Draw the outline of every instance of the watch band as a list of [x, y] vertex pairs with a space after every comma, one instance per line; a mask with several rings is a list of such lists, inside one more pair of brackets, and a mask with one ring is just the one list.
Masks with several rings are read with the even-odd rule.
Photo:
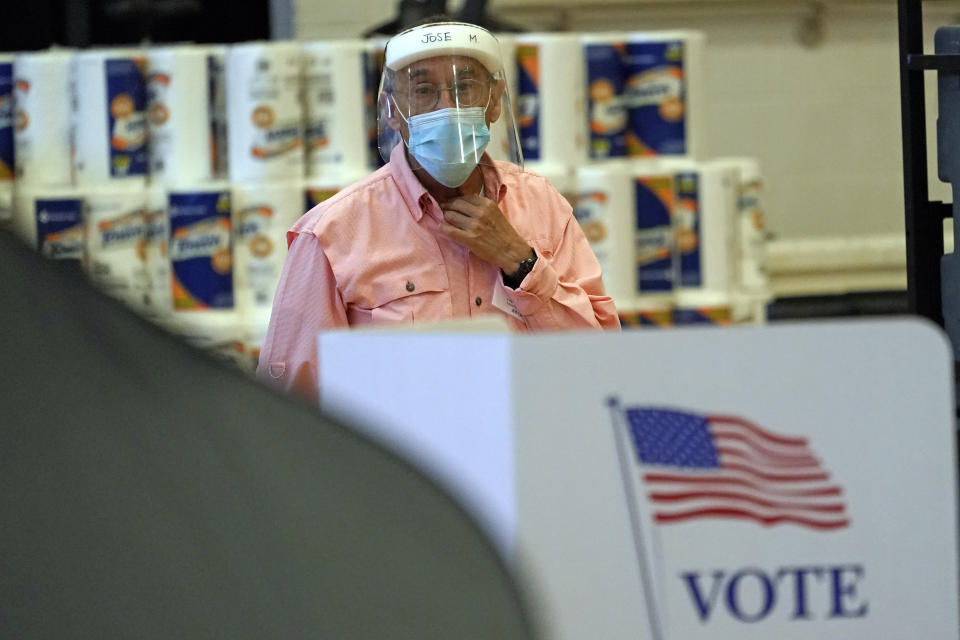
[[536, 264], [538, 257], [535, 250], [531, 248], [531, 255], [520, 262], [516, 271], [510, 274], [503, 274], [503, 283], [515, 290], [522, 282], [526, 275], [530, 273]]

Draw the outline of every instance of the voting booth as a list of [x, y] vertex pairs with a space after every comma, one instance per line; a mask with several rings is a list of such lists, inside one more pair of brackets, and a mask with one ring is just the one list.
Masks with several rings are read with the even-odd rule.
[[957, 497], [952, 359], [946, 340], [931, 324], [907, 320], [780, 325], [776, 327], [556, 334], [335, 332], [319, 337], [323, 408], [344, 415], [443, 482], [479, 520], [529, 588], [543, 635], [547, 639], [956, 638], [958, 634]]

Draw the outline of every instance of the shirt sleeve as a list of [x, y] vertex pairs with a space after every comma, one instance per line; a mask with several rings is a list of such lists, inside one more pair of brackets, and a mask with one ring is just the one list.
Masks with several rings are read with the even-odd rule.
[[310, 232], [301, 232], [293, 236], [275, 295], [269, 326], [261, 348], [257, 370], [257, 378], [283, 391], [291, 392], [314, 405], [318, 404], [318, 381], [317, 336], [321, 330], [348, 327], [345, 307], [336, 285], [336, 280], [319, 240]]
[[563, 222], [555, 247], [536, 247], [538, 259], [533, 268], [515, 291], [501, 283], [497, 285], [503, 287], [506, 295], [513, 303], [529, 329], [533, 331], [542, 331], [582, 328], [620, 329], [620, 322], [613, 300], [605, 292], [601, 276], [601, 268], [582, 230], [573, 215], [569, 202], [551, 188], [548, 205]]

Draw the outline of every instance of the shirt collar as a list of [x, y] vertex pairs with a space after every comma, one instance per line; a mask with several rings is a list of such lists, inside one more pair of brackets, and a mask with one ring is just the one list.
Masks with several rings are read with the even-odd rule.
[[[390, 156], [390, 165], [391, 173], [409, 210], [416, 220], [420, 221], [426, 209], [434, 199], [420, 182], [409, 165], [407, 158], [405, 145], [400, 141], [393, 149]], [[488, 154], [484, 153], [480, 166], [486, 197], [496, 193], [496, 200], [499, 204], [506, 192], [506, 185], [502, 182], [500, 174], [493, 161]]]

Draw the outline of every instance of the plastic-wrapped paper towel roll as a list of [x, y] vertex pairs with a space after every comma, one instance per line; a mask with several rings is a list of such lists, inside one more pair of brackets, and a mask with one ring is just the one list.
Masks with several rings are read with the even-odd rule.
[[735, 224], [737, 231], [735, 235], [737, 250], [735, 257], [736, 268], [735, 275], [738, 285], [745, 290], [766, 294], [769, 288], [766, 267], [765, 227], [761, 200], [763, 185], [759, 162], [754, 158], [726, 158], [710, 162], [722, 166], [732, 166], [738, 173], [737, 211]]
[[83, 259], [86, 236], [84, 195], [80, 190], [70, 187], [30, 186], [25, 184], [16, 190], [14, 209], [13, 230], [20, 238], [47, 259]]
[[624, 59], [626, 37], [622, 34], [592, 34], [581, 37], [585, 66], [586, 114], [589, 140], [588, 145], [589, 154], [592, 159], [620, 158], [627, 155], [627, 143], [626, 138], [628, 119], [624, 90], [626, 77]]
[[525, 164], [536, 169], [540, 164], [565, 166], [581, 164], [586, 161], [586, 125], [584, 99], [584, 75], [583, 52], [577, 36], [561, 34], [519, 34], [516, 39], [516, 53], [518, 80], [517, 121]]
[[631, 173], [625, 165], [609, 163], [603, 166], [592, 166], [582, 167], [577, 171], [573, 207], [574, 216], [580, 224], [601, 266], [605, 290], [612, 297], [619, 308], [623, 302], [636, 295], [637, 275], [634, 245], [634, 237], [636, 230], [635, 201]]
[[300, 46], [292, 42], [256, 42], [229, 47], [226, 59], [227, 123], [230, 180], [237, 182], [252, 180], [300, 178], [304, 172], [302, 105], [300, 97]]
[[729, 293], [714, 291], [677, 291], [675, 299], [676, 306], [673, 313], [673, 320], [675, 325], [718, 325], [722, 326], [731, 324], [732, 318], [732, 298]]
[[0, 182], [13, 182], [15, 170], [14, 115], [14, 81], [13, 56], [8, 54], [0, 54]]
[[678, 285], [678, 261], [674, 230], [677, 201], [676, 168], [662, 163], [640, 162], [629, 162], [632, 174], [635, 208], [635, 231], [636, 293], [641, 296], [656, 296], [648, 301], [657, 306], [661, 301], [660, 296], [669, 295]]
[[699, 153], [703, 108], [701, 91], [704, 37], [701, 33], [688, 31], [630, 33], [626, 38], [623, 61], [625, 74], [624, 97], [628, 113], [627, 148], [629, 156], [679, 155], [694, 157]]
[[738, 173], [734, 167], [708, 164], [685, 170], [680, 168], [675, 176], [676, 184], [676, 204], [674, 209], [676, 246], [679, 256], [679, 289], [729, 294], [732, 288], [735, 227], [734, 222], [737, 210]]
[[174, 46], [151, 49], [147, 53], [149, 68], [147, 79], [150, 172], [152, 179], [167, 182], [202, 181], [224, 178], [226, 146], [225, 134], [224, 67], [225, 47]]
[[168, 318], [173, 312], [170, 259], [168, 248], [169, 224], [167, 212], [167, 189], [161, 185], [152, 185], [148, 188], [145, 215], [145, 242], [143, 256], [148, 277], [145, 283], [146, 288], [140, 292], [144, 313], [149, 317], [156, 319]]
[[365, 107], [365, 51], [368, 43], [363, 40], [338, 40], [322, 42], [310, 42], [302, 44], [304, 71], [304, 99], [306, 121], [307, 175], [311, 177], [337, 179], [344, 175], [369, 167], [369, 145]]
[[146, 221], [144, 215], [147, 202], [146, 186], [117, 184], [100, 187], [89, 187], [85, 189], [86, 207], [85, 211], [87, 234], [85, 267], [92, 282], [105, 293], [141, 310], [143, 301], [141, 293], [147, 286], [149, 276], [146, 260]]
[[65, 186], [72, 183], [70, 132], [70, 61], [75, 53], [69, 50], [52, 50], [43, 52], [18, 54], [14, 63], [16, 115], [14, 136], [17, 180], [24, 184]]
[[674, 303], [673, 296], [643, 295], [621, 301], [616, 301], [620, 320], [623, 327], [646, 329], [668, 328], [674, 325], [673, 315], [674, 311]]
[[144, 181], [148, 171], [145, 70], [146, 59], [141, 49], [104, 49], [79, 52], [71, 60], [71, 129], [75, 180], [78, 185], [94, 185], [121, 179]]
[[264, 318], [268, 321], [274, 294], [287, 253], [286, 231], [303, 215], [303, 183], [298, 181], [235, 184], [233, 189], [237, 221], [234, 252], [235, 258], [236, 306], [246, 323], [261, 324]]
[[167, 196], [169, 226], [168, 247], [171, 265], [171, 292], [174, 312], [209, 313], [219, 310], [234, 310], [233, 198], [230, 185], [222, 181], [193, 187], [169, 187]]

